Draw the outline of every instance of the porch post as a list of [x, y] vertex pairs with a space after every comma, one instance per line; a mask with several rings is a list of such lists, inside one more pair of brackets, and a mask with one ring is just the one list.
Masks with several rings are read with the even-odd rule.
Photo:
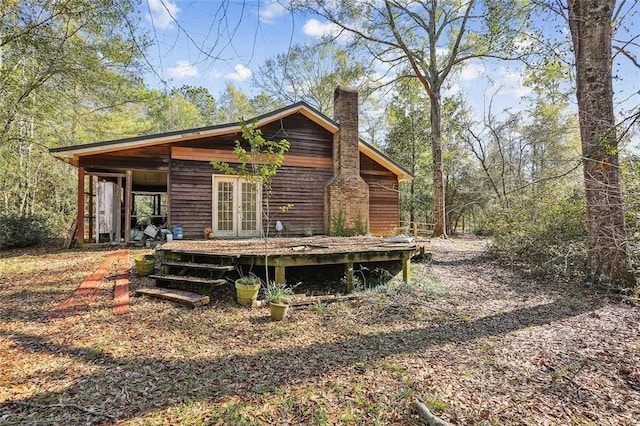
[[84, 183], [85, 179], [85, 172], [84, 167], [78, 167], [78, 174], [77, 197], [77, 244], [84, 244], [84, 234], [85, 230], [84, 221], [85, 207], [84, 203], [85, 187]]
[[127, 169], [126, 173], [125, 194], [125, 220], [124, 241], [127, 246], [130, 242], [131, 226], [131, 218], [132, 196], [132, 171]]
[[121, 217], [121, 212], [122, 202], [121, 197], [123, 185], [123, 179], [120, 175], [117, 179], [117, 197], [114, 197], [114, 216], [116, 220], [116, 234], [115, 232], [116, 237], [115, 242], [119, 244], [121, 241], [122, 224]]
[[94, 216], [95, 214], [93, 201], [94, 195], [94, 189], [93, 184], [94, 178], [91, 174], [87, 174], [89, 186], [88, 191], [88, 198], [87, 202], [88, 206], [88, 241], [92, 242], [95, 235], [94, 228]]
[[[171, 211], [172, 211], [171, 204], [171, 167], [169, 167], [169, 171], [167, 175], [167, 180], [166, 201], [166, 223], [170, 225], [172, 225]], [[212, 219], [212, 223], [213, 225], [213, 221]]]
[[351, 262], [344, 264], [345, 271], [346, 285], [346, 292], [349, 293], [353, 291], [354, 287], [353, 280], [354, 282], [354, 264]]
[[411, 275], [411, 255], [406, 253], [403, 256], [402, 262], [403, 272], [403, 281], [407, 283], [411, 281], [412, 276]]
[[278, 284], [285, 284], [286, 280], [285, 275], [285, 267], [283, 266], [276, 265], [275, 268], [275, 282]]

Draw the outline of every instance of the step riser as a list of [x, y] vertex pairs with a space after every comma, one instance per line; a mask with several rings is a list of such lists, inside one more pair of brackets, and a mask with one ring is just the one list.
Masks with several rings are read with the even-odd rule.
[[216, 287], [223, 285], [227, 282], [223, 277], [227, 274], [236, 270], [236, 265], [230, 263], [229, 257], [215, 257], [173, 252], [164, 252], [161, 264], [161, 274], [149, 276], [156, 280], [156, 287], [193, 292], [200, 294], [212, 296]]

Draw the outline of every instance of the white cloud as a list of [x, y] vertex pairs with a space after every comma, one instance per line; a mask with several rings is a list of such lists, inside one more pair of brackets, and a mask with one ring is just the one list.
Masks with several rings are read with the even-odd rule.
[[447, 48], [436, 47], [436, 56], [446, 57], [449, 53], [451, 51]]
[[524, 75], [518, 71], [512, 71], [505, 68], [500, 68], [497, 73], [493, 86], [492, 91], [504, 96], [511, 96], [520, 98], [528, 95], [532, 92], [531, 88], [524, 86]]
[[307, 21], [304, 25], [302, 29], [304, 34], [311, 37], [320, 38], [324, 36], [336, 36], [340, 34], [340, 27], [335, 24], [328, 22], [323, 23], [317, 20], [312, 18]]
[[224, 77], [224, 73], [219, 70], [215, 68], [212, 68], [207, 74], [207, 78], [212, 79], [219, 79]]
[[278, 1], [275, 1], [267, 4], [259, 10], [259, 21], [270, 24], [274, 22], [278, 18], [286, 13], [287, 9]]
[[187, 61], [177, 61], [175, 67], [169, 67], [167, 70], [168, 75], [172, 78], [176, 78], [181, 79], [190, 77], [194, 77], [198, 75], [198, 71], [195, 65], [192, 64]]
[[485, 71], [484, 67], [479, 64], [471, 62], [472, 63], [468, 63], [461, 69], [459, 77], [460, 81], [467, 82], [471, 82], [476, 80], [484, 75]]
[[228, 73], [225, 76], [226, 79], [234, 81], [243, 81], [247, 80], [252, 77], [252, 72], [249, 68], [242, 64], [238, 64], [234, 66], [234, 72]]
[[463, 89], [459, 84], [453, 83], [453, 84], [446, 86], [443, 90], [443, 94], [448, 97], [449, 96], [455, 96], [457, 95], [466, 93]]
[[174, 21], [177, 17], [178, 13], [180, 10], [175, 3], [170, 0], [147, 0], [148, 7], [150, 12], [147, 17], [157, 28], [164, 29], [172, 28]]

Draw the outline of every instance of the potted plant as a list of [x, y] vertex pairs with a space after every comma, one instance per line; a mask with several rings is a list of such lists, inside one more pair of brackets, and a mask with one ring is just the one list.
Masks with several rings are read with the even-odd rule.
[[256, 276], [252, 274], [241, 277], [235, 281], [235, 286], [237, 294], [237, 300], [239, 304], [244, 305], [252, 305], [253, 302], [256, 301], [259, 290], [261, 286], [261, 280]]
[[155, 255], [151, 255], [147, 254], [148, 255], [141, 255], [134, 258], [135, 262], [136, 272], [138, 276], [148, 276], [154, 270], [155, 266], [155, 262], [156, 260]]
[[294, 294], [292, 288], [288, 287], [284, 284], [272, 282], [267, 284], [265, 291], [265, 299], [269, 302], [271, 317], [277, 321], [281, 321], [286, 315], [288, 311], [289, 305], [288, 297]]

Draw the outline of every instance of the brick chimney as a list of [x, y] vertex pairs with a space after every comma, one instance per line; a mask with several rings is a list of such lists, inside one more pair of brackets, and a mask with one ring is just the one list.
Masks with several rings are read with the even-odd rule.
[[338, 132], [334, 135], [333, 148], [334, 176], [325, 187], [325, 225], [330, 235], [336, 235], [344, 231], [348, 236], [369, 231], [369, 187], [360, 175], [360, 165], [358, 119], [358, 94], [355, 89], [344, 87], [337, 87], [334, 93], [334, 117], [339, 126]]

